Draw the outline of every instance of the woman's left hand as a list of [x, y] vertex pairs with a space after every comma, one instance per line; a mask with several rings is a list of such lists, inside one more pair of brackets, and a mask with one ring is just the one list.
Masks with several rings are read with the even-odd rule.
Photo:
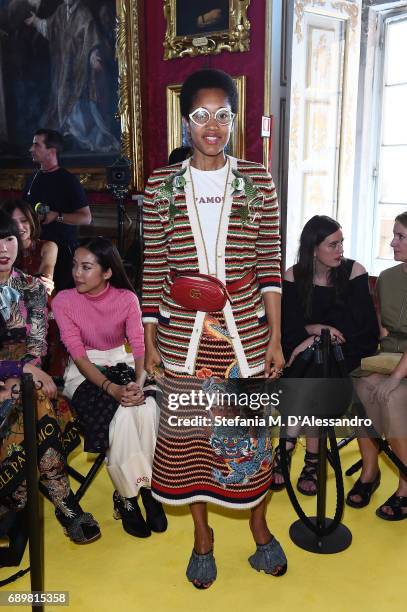
[[121, 404], [124, 406], [134, 406], [143, 404], [145, 400], [143, 391], [137, 383], [133, 382], [126, 385], [124, 393], [122, 395]]
[[266, 378], [276, 378], [280, 377], [283, 371], [285, 363], [280, 341], [270, 339], [269, 343], [266, 350], [265, 357], [265, 367], [264, 374]]
[[383, 405], [387, 405], [390, 399], [390, 395], [400, 384], [400, 379], [394, 376], [390, 376], [383, 380], [379, 385], [375, 387], [372, 393], [372, 399], [377, 401]]

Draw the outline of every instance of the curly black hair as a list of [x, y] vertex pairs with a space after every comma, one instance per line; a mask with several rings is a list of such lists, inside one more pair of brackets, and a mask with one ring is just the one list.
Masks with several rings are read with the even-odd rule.
[[191, 110], [195, 97], [200, 89], [220, 89], [224, 91], [229, 101], [232, 112], [237, 114], [238, 106], [238, 95], [236, 86], [231, 76], [224, 71], [213, 69], [205, 69], [193, 73], [186, 79], [182, 87], [180, 95], [180, 103], [181, 113], [183, 117], [187, 118]]

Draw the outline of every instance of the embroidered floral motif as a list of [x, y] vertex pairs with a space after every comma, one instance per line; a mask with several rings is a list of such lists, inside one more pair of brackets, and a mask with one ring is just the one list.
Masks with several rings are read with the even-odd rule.
[[169, 176], [158, 189], [154, 200], [157, 212], [159, 214], [161, 221], [168, 222], [172, 225], [178, 210], [175, 201], [175, 196], [184, 192], [186, 181], [184, 175], [186, 171], [186, 167]]
[[239, 208], [238, 213], [240, 215], [242, 227], [248, 222], [253, 223], [260, 213], [256, 209], [256, 204], [262, 203], [264, 198], [261, 192], [254, 184], [252, 179], [242, 174], [238, 171], [233, 169], [232, 171], [235, 177], [232, 181], [232, 186], [234, 190], [232, 194], [234, 196], [245, 196], [245, 200]]
[[18, 452], [20, 452], [24, 450], [22, 446], [19, 444], [15, 443], [11, 443], [7, 448], [7, 456], [10, 457], [13, 453]]
[[[180, 174], [177, 174], [174, 179], [174, 187], [179, 191], [183, 191], [185, 187], [186, 183], [186, 180], [184, 176]], [[182, 171], [185, 172], [185, 171], [186, 170]]]
[[235, 177], [232, 181], [232, 186], [234, 190], [233, 194], [234, 193], [235, 194], [238, 192], [243, 191], [245, 186], [245, 182], [243, 178], [241, 177]]

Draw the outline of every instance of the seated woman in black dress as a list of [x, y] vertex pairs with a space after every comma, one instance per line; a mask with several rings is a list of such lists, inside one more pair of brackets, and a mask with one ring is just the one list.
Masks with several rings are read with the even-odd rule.
[[[301, 236], [297, 263], [286, 271], [283, 286], [282, 313], [282, 346], [287, 363], [285, 375], [292, 375], [301, 355], [314, 341], [320, 335], [323, 328], [329, 328], [332, 339], [340, 343], [345, 360], [346, 369], [348, 373], [360, 365], [361, 358], [375, 353], [378, 345], [379, 329], [372, 299], [369, 292], [368, 276], [363, 266], [357, 262], [343, 257], [343, 237], [341, 226], [334, 220], [326, 216], [315, 215], [305, 224]], [[315, 495], [317, 491], [317, 464], [318, 438], [307, 438], [305, 464], [297, 483], [297, 490], [306, 495]], [[272, 490], [281, 490], [285, 485], [281, 470], [279, 449], [277, 448], [273, 470]], [[296, 438], [288, 438], [285, 443], [290, 455], [295, 446]]]

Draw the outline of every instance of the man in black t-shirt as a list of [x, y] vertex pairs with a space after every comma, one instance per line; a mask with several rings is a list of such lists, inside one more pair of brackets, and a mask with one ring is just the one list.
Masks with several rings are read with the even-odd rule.
[[72, 255], [78, 239], [78, 226], [90, 224], [91, 220], [91, 214], [85, 193], [77, 177], [58, 165], [58, 154], [62, 151], [63, 143], [62, 136], [54, 130], [40, 129], [35, 132], [30, 150], [34, 162], [39, 164], [39, 169], [30, 176], [24, 189], [23, 196], [34, 208], [38, 202], [49, 207], [50, 211], [44, 215], [40, 216], [42, 230], [41, 239], [54, 241], [58, 246], [58, 258], [54, 278], [57, 290], [70, 286], [71, 282], [71, 263]]

